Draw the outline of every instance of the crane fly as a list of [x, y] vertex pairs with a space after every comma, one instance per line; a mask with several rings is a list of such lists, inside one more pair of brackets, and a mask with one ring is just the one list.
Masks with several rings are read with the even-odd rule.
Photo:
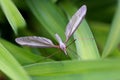
[[44, 37], [30, 36], [16, 38], [15, 41], [19, 44], [25, 46], [37, 47], [42, 48], [53, 48], [51, 47], [56, 48], [58, 48], [62, 50], [65, 54], [66, 55], [67, 55], [66, 48], [67, 48], [66, 44], [72, 35], [76, 30], [79, 26], [80, 22], [81, 23], [85, 16], [87, 11], [87, 9], [86, 5], [84, 5], [81, 7], [80, 8], [72, 17], [66, 27], [65, 36], [66, 36], [66, 40], [63, 42], [61, 38], [58, 34], [55, 34], [56, 40], [58, 41], [59, 45], [52, 44], [54, 43], [49, 39]]

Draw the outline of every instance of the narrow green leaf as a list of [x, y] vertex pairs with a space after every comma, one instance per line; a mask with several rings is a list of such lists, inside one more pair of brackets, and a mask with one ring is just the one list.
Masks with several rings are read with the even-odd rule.
[[100, 57], [98, 50], [96, 45], [95, 40], [89, 27], [86, 21], [84, 20], [80, 25], [80, 26], [76, 32], [75, 31], [74, 38], [76, 39], [75, 43], [76, 43], [77, 52], [80, 57], [81, 60], [86, 60], [95, 59], [99, 59]]
[[94, 21], [95, 22], [91, 21], [93, 22], [89, 22], [89, 26], [90, 25], [92, 26], [90, 27], [93, 32], [95, 39], [99, 47], [99, 50], [100, 52], [103, 51], [103, 48], [105, 44], [106, 38], [107, 40], [107, 35], [109, 31], [109, 26], [111, 26], [107, 23], [100, 22]]
[[7, 76], [13, 80], [30, 80], [29, 76], [27, 75], [25, 71], [21, 66], [10, 53], [0, 42], [0, 70], [6, 74]]
[[60, 79], [67, 80], [119, 80], [120, 78], [119, 73], [120, 75], [120, 63], [119, 65], [120, 59], [116, 60], [105, 60], [89, 61], [67, 61], [57, 62], [41, 63], [34, 64], [26, 66], [25, 67], [25, 68], [32, 77], [33, 75], [33, 79], [38, 80], [42, 79], [43, 80], [62, 80]]
[[65, 35], [64, 33], [65, 29], [64, 31], [67, 22], [66, 22], [67, 20], [64, 15], [61, 11], [56, 5], [51, 2], [51, 0], [35, 0], [37, 1], [31, 0], [26, 0], [27, 3], [29, 8], [30, 8], [33, 13], [38, 20], [49, 33], [50, 35], [51, 33], [51, 35], [55, 40], [55, 33], [58, 33], [63, 40], [65, 40]]
[[120, 41], [120, 35], [119, 37], [120, 33], [120, 23], [119, 25], [120, 21], [120, 1], [118, 0], [118, 8], [112, 23], [111, 27], [107, 41], [103, 51], [102, 57], [106, 57], [107, 56], [116, 48]]
[[22, 28], [25, 27], [26, 23], [24, 19], [14, 4], [11, 0], [0, 0], [0, 4], [4, 13], [7, 18], [9, 22], [9, 23], [16, 34], [17, 34], [17, 30], [18, 28]]

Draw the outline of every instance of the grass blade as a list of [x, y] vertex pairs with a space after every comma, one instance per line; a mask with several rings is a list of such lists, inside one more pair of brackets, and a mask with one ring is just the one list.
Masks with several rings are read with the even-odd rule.
[[26, 23], [24, 19], [14, 4], [11, 0], [0, 0], [0, 4], [4, 13], [8, 20], [12, 28], [17, 35], [17, 30], [18, 28], [22, 28], [25, 27]]
[[111, 27], [107, 41], [103, 51], [102, 57], [106, 57], [107, 56], [116, 48], [120, 41], [120, 36], [119, 38], [120, 30], [120, 25], [119, 27], [120, 18], [119, 13], [120, 15], [120, 1], [118, 0], [118, 8], [112, 23]]
[[76, 39], [77, 39], [75, 43], [76, 43], [77, 52], [80, 57], [81, 60], [87, 60], [96, 59], [100, 59], [100, 56], [95, 42], [94, 38], [90, 29], [86, 21], [84, 20], [81, 24], [77, 31], [75, 32], [74, 37]]
[[106, 38], [109, 31], [109, 27], [110, 25], [109, 24], [96, 21], [92, 22], [94, 21], [90, 22], [89, 21], [89, 25], [91, 25], [91, 27], [90, 27], [93, 32], [95, 39], [99, 48], [100, 54], [103, 50], [103, 49], [105, 42], [107, 38]]
[[26, 0], [27, 3], [29, 8], [30, 8], [33, 13], [38, 20], [49, 33], [50, 35], [51, 33], [51, 35], [55, 40], [55, 32], [56, 34], [57, 32], [64, 41], [65, 37], [64, 30], [66, 25], [66, 21], [67, 21], [64, 15], [61, 11], [56, 5], [51, 2], [51, 0], [35, 0], [37, 1], [31, 0]]
[[25, 71], [20, 65], [14, 58], [6, 48], [0, 43], [0, 70], [3, 72], [9, 77], [13, 80], [30, 80], [29, 76], [27, 75]]
[[89, 61], [67, 61], [57, 62], [41, 63], [25, 66], [25, 68], [28, 72], [28, 73], [35, 78], [32, 79], [38, 80], [42, 79], [43, 80], [62, 80], [60, 79], [69, 80], [117, 80], [117, 79], [119, 80], [120, 78], [119, 73], [120, 75], [120, 65], [119, 63], [120, 59], [115, 59], [117, 60], [105, 60]]

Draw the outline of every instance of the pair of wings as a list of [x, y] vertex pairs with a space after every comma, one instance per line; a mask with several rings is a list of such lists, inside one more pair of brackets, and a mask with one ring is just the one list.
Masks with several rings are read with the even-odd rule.
[[[18, 44], [28, 46], [36, 47], [45, 48], [54, 47], [58, 48], [58, 46], [53, 44], [53, 43], [50, 39], [42, 37], [30, 36], [26, 37], [24, 37], [16, 38], [15, 40]], [[67, 42], [74, 32], [75, 32], [79, 25], [82, 21], [85, 15], [87, 10], [86, 5], [83, 5], [72, 17], [67, 25], [65, 33], [66, 39], [65, 44]]]

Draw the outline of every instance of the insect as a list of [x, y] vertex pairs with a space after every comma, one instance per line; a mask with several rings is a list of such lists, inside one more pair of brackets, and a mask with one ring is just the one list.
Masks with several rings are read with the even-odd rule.
[[67, 54], [66, 49], [66, 47], [67, 49], [66, 44], [72, 35], [76, 30], [79, 26], [80, 22], [81, 23], [85, 16], [87, 11], [87, 9], [86, 5], [83, 5], [72, 17], [68, 24], [67, 25], [65, 33], [66, 39], [64, 42], [62, 40], [58, 34], [55, 34], [55, 36], [59, 44], [59, 45], [52, 44], [54, 43], [49, 39], [44, 37], [30, 36], [24, 37], [20, 37], [15, 39], [16, 42], [21, 45], [34, 47], [45, 48], [53, 48], [51, 47], [56, 48], [58, 48], [62, 50], [65, 54], [66, 56]]

